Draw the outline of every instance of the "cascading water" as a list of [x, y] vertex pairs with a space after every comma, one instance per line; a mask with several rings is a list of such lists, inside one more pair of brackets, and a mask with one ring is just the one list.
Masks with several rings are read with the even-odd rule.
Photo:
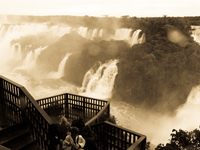
[[36, 63], [36, 61], [41, 52], [47, 48], [47, 46], [43, 47], [40, 47], [36, 49], [29, 52], [23, 62], [23, 64], [21, 68], [22, 69], [30, 70], [34, 68]]
[[130, 35], [132, 31], [132, 29], [122, 28], [123, 29], [118, 29], [116, 30], [114, 39], [117, 40], [127, 40], [128, 41], [130, 37]]
[[21, 60], [21, 52], [22, 54], [21, 49], [21, 45], [18, 43], [14, 43], [16, 44], [12, 45], [11, 50], [11, 58], [14, 59]]
[[[131, 45], [137, 44], [141, 44], [141, 39], [139, 38], [138, 37], [141, 31], [140, 29], [138, 30], [136, 30], [133, 34], [130, 40]], [[141, 38], [143, 38], [142, 36]]]
[[86, 27], [79, 27], [77, 31], [79, 35], [80, 34], [82, 37], [87, 38], [88, 28]]
[[71, 32], [72, 28], [73, 27], [65, 26], [51, 26], [50, 29], [51, 32], [52, 30], [53, 34], [54, 34], [60, 37], [61, 37], [65, 34], [67, 34]]
[[194, 41], [195, 41], [200, 44], [200, 26], [192, 26], [191, 28], [193, 29], [192, 34], [193, 39], [194, 37]]
[[[49, 24], [45, 23], [39, 24], [35, 24], [31, 23], [33, 24], [19, 25], [1, 25], [0, 28], [0, 37], [4, 43], [5, 41], [7, 45], [9, 43], [10, 43], [9, 39], [16, 39], [23, 36], [28, 35], [36, 35], [40, 33], [50, 33], [58, 37], [60, 37], [64, 35], [65, 34], [71, 33], [73, 31], [77, 32], [80, 35], [84, 38], [92, 40], [96, 38], [103, 38], [104, 36], [103, 34], [106, 34], [103, 29], [98, 29], [96, 28], [92, 29], [88, 29], [88, 27], [85, 27], [81, 26], [77, 28], [74, 28], [67, 25], [65, 26], [49, 26]], [[144, 42], [144, 33], [141, 38], [138, 38], [139, 35], [141, 31], [140, 29], [136, 30], [131, 36], [132, 30], [132, 29], [125, 28], [116, 29], [116, 30], [114, 35], [106, 35], [106, 37], [110, 37], [109, 38], [105, 40], [112, 40], [110, 39], [119, 40], [123, 40], [129, 43], [130, 45], [131, 46], [135, 44], [139, 44]]]
[[200, 33], [195, 33], [191, 36], [195, 39], [193, 40], [200, 44]]
[[67, 60], [71, 54], [67, 53], [63, 59], [60, 63], [58, 69], [58, 71], [56, 72], [51, 72], [48, 74], [48, 78], [57, 79], [59, 79], [64, 76], [64, 71], [65, 65]]
[[133, 32], [133, 33], [131, 36], [132, 30], [133, 29], [121, 28], [123, 29], [118, 29], [116, 30], [114, 39], [117, 40], [122, 40], [127, 41], [130, 45], [131, 46], [135, 44], [140, 44], [145, 42], [145, 36], [143, 33], [142, 35], [139, 39], [139, 35], [142, 30], [139, 29]]
[[118, 72], [118, 69], [116, 64], [118, 63], [118, 60], [114, 59], [116, 60], [111, 60], [99, 65], [98, 69], [95, 69], [96, 65], [96, 64], [86, 73], [84, 77], [82, 86], [82, 90], [86, 92], [82, 93], [79, 94], [82, 94], [87, 95], [87, 96], [100, 98], [107, 99], [112, 97], [112, 92], [114, 84], [115, 78]]

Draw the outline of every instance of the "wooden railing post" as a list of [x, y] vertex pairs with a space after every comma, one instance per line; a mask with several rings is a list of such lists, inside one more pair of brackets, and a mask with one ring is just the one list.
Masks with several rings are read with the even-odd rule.
[[49, 132], [50, 138], [49, 136], [50, 142], [48, 146], [48, 150], [56, 150], [57, 148], [56, 149], [57, 144], [56, 146], [57, 143], [55, 143], [55, 138], [57, 135], [57, 131], [56, 126], [57, 125], [53, 124], [49, 126]]
[[85, 110], [86, 106], [86, 99], [87, 98], [83, 97], [83, 111], [87, 111]]
[[4, 79], [0, 78], [0, 99], [2, 103], [3, 101], [3, 80]]
[[145, 150], [146, 144], [146, 137], [141, 143], [141, 150]]
[[65, 105], [65, 117], [68, 118], [69, 118], [69, 112], [68, 107], [69, 109], [68, 104], [68, 94], [66, 92]]
[[25, 100], [25, 95], [21, 89], [19, 91], [20, 107], [23, 112], [24, 114], [25, 112], [26, 107], [27, 109], [27, 102]]
[[105, 142], [104, 138], [106, 137], [104, 136], [107, 136], [105, 132], [105, 130], [106, 124], [104, 122], [102, 125], [103, 127], [103, 131], [104, 129], [103, 133], [103, 137], [101, 137], [103, 141], [103, 149], [105, 150], [106, 149], [106, 145], [107, 145]]
[[[0, 113], [2, 113], [2, 114], [6, 112], [5, 102], [3, 94], [3, 80], [4, 79], [0, 78]], [[6, 113], [5, 115], [7, 115]]]
[[25, 121], [26, 123], [26, 111], [25, 113], [27, 106], [27, 102], [25, 100], [25, 95], [22, 90], [23, 89], [19, 89], [19, 94], [20, 104], [19, 108], [20, 107], [23, 115], [22, 116], [22, 121]]
[[107, 115], [108, 119], [110, 116], [110, 104], [109, 102], [108, 109], [108, 113], [107, 111], [108, 115], [107, 113], [108, 117]]

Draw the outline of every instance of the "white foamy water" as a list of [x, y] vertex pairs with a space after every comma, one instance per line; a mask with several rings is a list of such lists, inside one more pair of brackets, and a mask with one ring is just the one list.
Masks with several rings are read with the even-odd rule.
[[71, 54], [67, 53], [61, 62], [60, 62], [57, 72], [51, 72], [48, 74], [48, 78], [57, 79], [59, 79], [64, 76], [64, 71], [65, 65], [67, 60]]
[[100, 64], [99, 68], [95, 71], [95, 70], [96, 69], [92, 68], [86, 73], [84, 78], [83, 81], [82, 90], [86, 91], [82, 93], [79, 94], [84, 95], [86, 95], [90, 97], [97, 97], [103, 99], [107, 99], [112, 97], [112, 92], [114, 84], [115, 78], [118, 72], [118, 69], [116, 65], [118, 62], [118, 60], [111, 60], [104, 63], [105, 64]]
[[194, 29], [192, 32], [192, 36], [196, 42], [200, 44], [200, 26], [192, 26], [192, 29]]

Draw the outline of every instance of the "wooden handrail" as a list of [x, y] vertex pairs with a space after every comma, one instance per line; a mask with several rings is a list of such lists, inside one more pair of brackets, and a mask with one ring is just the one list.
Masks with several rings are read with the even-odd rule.
[[[130, 146], [127, 150], [133, 150], [137, 148], [139, 144], [140, 144], [145, 140], [146, 143], [146, 136], [141, 136], [134, 144]], [[142, 147], [142, 150], [145, 150], [145, 144], [143, 149]]]
[[[91, 126], [92, 129], [98, 133], [96, 134], [100, 134], [98, 140], [98, 146], [104, 146], [101, 148], [106, 149], [120, 149], [135, 150], [138, 148], [141, 150], [145, 150], [146, 140], [146, 136], [145, 136], [141, 134], [130, 130], [112, 123], [108, 122], [109, 121], [104, 121]], [[117, 143], [114, 141], [118, 141]]]
[[108, 101], [100, 99], [98, 99], [90, 97], [83, 96], [75, 94], [67, 93], [60, 93], [62, 94], [52, 95], [54, 96], [49, 96], [42, 98], [36, 99], [36, 101], [38, 101], [43, 99], [47, 99], [58, 96], [63, 95], [70, 95], [68, 94], [75, 96], [86, 98], [91, 99], [93, 99], [104, 102], [108, 102]]
[[120, 126], [107, 121], [103, 121], [106, 123], [117, 128], [121, 129], [125, 131], [127, 131], [134, 134], [142, 137], [142, 136], [146, 136], [144, 135], [139, 133], [126, 128]]
[[25, 89], [22, 85], [21, 89], [24, 93], [30, 100], [35, 107], [39, 112], [45, 119], [50, 125], [54, 124], [54, 122], [44, 110], [42, 109], [41, 108], [37, 102], [35, 100], [26, 89], [26, 87]]
[[105, 106], [104, 106], [102, 110], [98, 112], [96, 116], [92, 118], [88, 121], [87, 120], [86, 125], [89, 125], [93, 123], [91, 122], [95, 122], [93, 121], [97, 120], [97, 118], [99, 118], [109, 106], [110, 104], [109, 100]]
[[7, 78], [1, 75], [0, 74], [0, 78], [1, 78], [15, 85], [21, 89], [24, 93], [30, 100], [35, 107], [45, 119], [50, 125], [55, 123], [54, 122], [49, 116], [48, 116], [46, 112], [42, 109], [41, 108], [34, 98], [32, 96], [26, 89], [25, 87]]

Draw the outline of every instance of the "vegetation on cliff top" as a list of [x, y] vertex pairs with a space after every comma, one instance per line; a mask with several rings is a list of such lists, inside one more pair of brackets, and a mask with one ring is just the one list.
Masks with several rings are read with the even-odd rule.
[[146, 43], [138, 45], [134, 45], [129, 49], [124, 54], [121, 58], [118, 65], [119, 70], [116, 79], [115, 88], [116, 94], [120, 95], [125, 100], [131, 101], [135, 104], [143, 104], [149, 108], [156, 110], [172, 110], [176, 109], [179, 105], [185, 102], [190, 91], [192, 87], [199, 85], [200, 77], [200, 64], [200, 46], [195, 42], [193, 40], [191, 36], [191, 31], [190, 24], [184, 19], [179, 19], [163, 17], [162, 19], [158, 19], [146, 20], [140, 22], [140, 26], [142, 30], [146, 36]]

